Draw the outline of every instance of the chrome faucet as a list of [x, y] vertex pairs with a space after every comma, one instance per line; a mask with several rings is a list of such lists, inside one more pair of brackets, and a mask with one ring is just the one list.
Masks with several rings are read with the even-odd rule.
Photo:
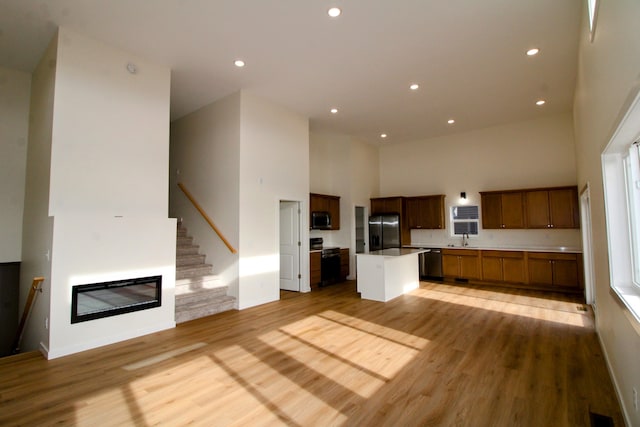
[[463, 233], [462, 236], [462, 246], [464, 247], [468, 246], [468, 241], [469, 237], [468, 233]]

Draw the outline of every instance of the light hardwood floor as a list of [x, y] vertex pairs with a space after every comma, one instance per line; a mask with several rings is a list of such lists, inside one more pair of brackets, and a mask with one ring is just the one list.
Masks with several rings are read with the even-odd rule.
[[174, 329], [47, 362], [36, 352], [0, 359], [0, 425], [149, 426], [153, 425], [250, 426], [272, 425], [319, 426], [589, 426], [589, 411], [611, 416], [618, 427], [624, 424], [596, 335], [592, 312], [581, 312], [576, 298], [507, 289], [423, 283], [419, 289], [387, 303], [360, 300], [353, 281], [306, 294], [283, 293], [281, 301], [238, 312], [229, 312], [182, 324]]

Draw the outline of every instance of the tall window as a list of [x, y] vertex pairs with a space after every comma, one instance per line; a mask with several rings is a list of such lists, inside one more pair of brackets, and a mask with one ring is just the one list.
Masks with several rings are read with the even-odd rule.
[[634, 100], [602, 154], [604, 196], [606, 218], [610, 285], [614, 293], [627, 309], [623, 313], [630, 314], [636, 325], [640, 324], [640, 155], [636, 141], [640, 141], [640, 91], [636, 91]]
[[633, 282], [636, 286], [640, 286], [640, 153], [637, 141], [636, 143], [632, 144], [628, 151], [623, 158], [625, 177], [625, 185], [629, 223], [629, 232], [632, 264]]
[[478, 235], [478, 222], [479, 224], [478, 206], [451, 206], [451, 215], [452, 231], [453, 235], [460, 235], [464, 234], [473, 235]]
[[596, 24], [597, 20], [598, 0], [587, 0], [588, 5], [589, 21], [590, 36], [590, 40], [593, 41], [594, 37]]

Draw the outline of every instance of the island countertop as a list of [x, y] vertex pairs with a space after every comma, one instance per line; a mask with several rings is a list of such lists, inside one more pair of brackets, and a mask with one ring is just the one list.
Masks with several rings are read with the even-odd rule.
[[427, 251], [425, 249], [415, 248], [410, 248], [405, 247], [401, 248], [390, 248], [374, 251], [368, 253], [364, 253], [356, 254], [358, 256], [376, 256], [395, 257], [407, 255], [416, 254], [422, 253]]

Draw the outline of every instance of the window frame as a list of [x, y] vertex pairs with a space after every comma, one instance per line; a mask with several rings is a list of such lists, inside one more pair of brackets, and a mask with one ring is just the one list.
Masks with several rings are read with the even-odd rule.
[[640, 218], [631, 210], [628, 174], [625, 170], [625, 164], [631, 145], [640, 139], [640, 88], [629, 98], [633, 100], [626, 106], [625, 113], [607, 145], [601, 155], [601, 160], [603, 179], [605, 217], [607, 236], [610, 288], [611, 293], [621, 304], [622, 310], [638, 333], [640, 333], [640, 287], [634, 283], [634, 274], [635, 264], [640, 269], [640, 247], [634, 253], [632, 231], [632, 214], [640, 227]]
[[638, 142], [634, 142], [623, 156], [623, 168], [625, 175], [625, 184], [628, 222], [629, 230], [631, 264], [632, 268], [632, 283], [640, 289], [640, 152], [638, 146]]
[[[451, 234], [450, 232], [451, 237], [459, 237], [463, 234], [456, 234], [455, 229], [455, 223], [476, 223], [476, 233], [466, 233], [469, 237], [474, 236], [478, 236], [480, 233], [480, 205], [467, 205], [459, 204], [457, 205], [451, 205], [449, 209], [449, 219], [451, 227], [450, 226]], [[477, 218], [473, 219], [454, 219], [454, 209], [458, 208], [461, 207], [468, 208], [475, 207], [477, 210]]]

